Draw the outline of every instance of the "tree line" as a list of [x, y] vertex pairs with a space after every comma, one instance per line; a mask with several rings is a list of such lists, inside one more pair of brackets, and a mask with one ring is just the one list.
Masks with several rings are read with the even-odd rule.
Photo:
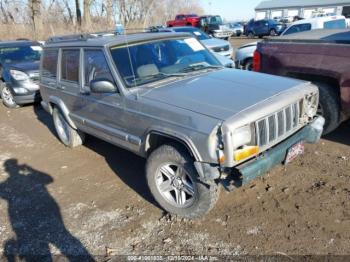
[[56, 34], [58, 32], [74, 31], [75, 32], [87, 32], [97, 30], [113, 30], [116, 23], [121, 23], [127, 28], [144, 28], [153, 25], [160, 25], [173, 18], [178, 13], [195, 13], [202, 14], [203, 10], [198, 0], [0, 0], [0, 26], [11, 28], [16, 25], [28, 28], [36, 35]]

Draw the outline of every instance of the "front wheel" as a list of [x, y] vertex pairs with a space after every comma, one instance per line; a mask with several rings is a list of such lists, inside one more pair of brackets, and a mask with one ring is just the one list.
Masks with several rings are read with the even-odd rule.
[[79, 131], [72, 128], [67, 122], [65, 118], [61, 112], [56, 106], [53, 111], [53, 120], [56, 131], [59, 138], [64, 145], [68, 147], [73, 148], [83, 144], [85, 138], [84, 134]]
[[9, 108], [15, 108], [19, 107], [15, 100], [14, 99], [13, 95], [11, 91], [6, 85], [6, 84], [1, 82], [0, 84], [1, 94], [2, 101], [5, 106]]
[[329, 134], [337, 128], [338, 128], [341, 122], [340, 112], [341, 112], [340, 102], [339, 95], [337, 92], [337, 87], [332, 86], [321, 82], [315, 82], [314, 84], [319, 88], [320, 100], [318, 110], [318, 114], [325, 118], [325, 122], [323, 135]]
[[276, 36], [277, 34], [276, 30], [275, 29], [271, 29], [270, 32], [270, 36]]
[[199, 217], [209, 212], [211, 208], [215, 205], [219, 195], [219, 187], [215, 184], [205, 184], [199, 181], [197, 172], [194, 166], [193, 160], [187, 152], [187, 151], [175, 145], [163, 145], [154, 151], [147, 160], [146, 171], [147, 180], [150, 190], [158, 204], [168, 212], [182, 217], [191, 219]]

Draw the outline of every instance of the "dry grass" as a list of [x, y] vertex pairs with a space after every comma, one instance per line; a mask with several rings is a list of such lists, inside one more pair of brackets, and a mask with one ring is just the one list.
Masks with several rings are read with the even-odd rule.
[[[92, 25], [87, 28], [79, 28], [77, 25], [61, 23], [63, 24], [45, 24], [42, 29], [35, 32], [30, 24], [0, 24], [0, 41], [13, 40], [22, 38], [34, 40], [45, 40], [52, 36], [62, 35], [83, 33], [92, 32], [113, 31], [114, 28], [109, 27], [104, 23], [100, 23], [92, 23]], [[126, 33], [133, 33], [142, 30], [143, 26], [139, 24], [131, 24], [127, 26]]]

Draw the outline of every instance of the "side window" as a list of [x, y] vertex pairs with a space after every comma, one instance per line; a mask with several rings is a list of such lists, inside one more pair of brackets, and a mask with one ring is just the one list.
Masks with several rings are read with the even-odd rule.
[[42, 71], [41, 73], [42, 77], [52, 78], [56, 78], [57, 76], [57, 69], [58, 53], [58, 49], [45, 49], [43, 53]]
[[327, 29], [346, 29], [346, 20], [344, 19], [340, 19], [336, 20], [330, 21], [324, 23], [324, 28]]
[[62, 50], [61, 65], [61, 80], [77, 83], [79, 82], [79, 66], [80, 54], [80, 50]]
[[105, 56], [102, 50], [85, 50], [84, 53], [84, 81], [85, 86], [89, 86], [89, 85], [92, 80], [99, 79], [107, 80], [113, 83], [114, 83], [114, 79], [113, 78], [105, 57]]
[[289, 28], [283, 35], [287, 35], [296, 33], [300, 32], [307, 31], [311, 30], [311, 24], [309, 23], [305, 24], [301, 24], [295, 25]]

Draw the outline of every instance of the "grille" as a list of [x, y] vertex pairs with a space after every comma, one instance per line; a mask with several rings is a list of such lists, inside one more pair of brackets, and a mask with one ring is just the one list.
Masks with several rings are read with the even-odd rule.
[[299, 123], [300, 113], [299, 102], [291, 105], [271, 115], [267, 116], [267, 117], [256, 122], [257, 138], [257, 143], [261, 148], [271, 143], [276, 142], [280, 138], [297, 128]]
[[211, 49], [215, 52], [219, 52], [228, 51], [230, 49], [229, 45], [225, 45], [227, 46], [215, 47]]

